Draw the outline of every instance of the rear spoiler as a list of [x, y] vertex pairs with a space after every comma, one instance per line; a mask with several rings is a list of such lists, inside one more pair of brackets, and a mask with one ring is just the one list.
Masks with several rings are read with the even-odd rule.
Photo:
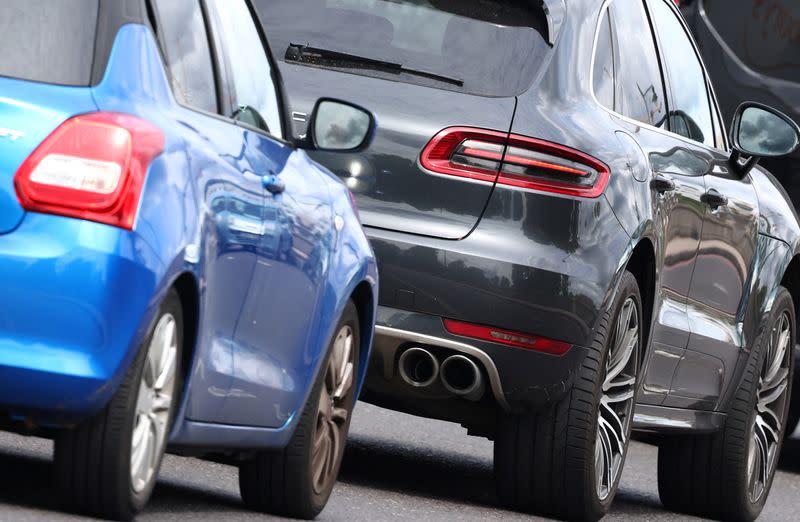
[[565, 0], [540, 0], [547, 22], [548, 33], [547, 40], [551, 47], [554, 46], [563, 24], [565, 18], [566, 12]]
[[[566, 12], [565, 0], [538, 0], [542, 12], [546, 21], [547, 35], [547, 42], [551, 47], [554, 46], [563, 24], [565, 18]], [[433, 5], [438, 9], [452, 14], [494, 23], [498, 23], [490, 17], [484, 12], [476, 11], [475, 5], [470, 3], [465, 4], [460, 0], [430, 0]], [[527, 0], [530, 4], [534, 5], [536, 0]]]

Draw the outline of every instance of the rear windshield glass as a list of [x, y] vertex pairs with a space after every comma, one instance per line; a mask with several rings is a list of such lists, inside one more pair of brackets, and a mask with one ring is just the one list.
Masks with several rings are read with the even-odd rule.
[[256, 3], [274, 53], [285, 62], [328, 68], [438, 88], [488, 96], [512, 96], [522, 93], [531, 85], [537, 69], [549, 47], [546, 41], [546, 20], [539, 2], [532, 0], [262, 0]]
[[796, 0], [705, 0], [705, 7], [710, 20], [714, 26], [738, 57], [752, 69], [764, 75], [800, 83], [800, 2]]
[[2, 38], [2, 57], [0, 61], [0, 76], [4, 76], [41, 82], [75, 86], [84, 86], [90, 83], [98, 8], [98, 0], [1, 0], [0, 5], [0, 34]]

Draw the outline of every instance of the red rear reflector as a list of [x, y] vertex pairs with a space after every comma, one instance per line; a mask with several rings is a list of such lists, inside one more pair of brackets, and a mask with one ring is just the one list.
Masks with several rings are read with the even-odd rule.
[[554, 355], [563, 355], [571, 349], [571, 344], [538, 337], [527, 334], [456, 321], [449, 319], [443, 319], [445, 328], [451, 334], [498, 343]]
[[130, 230], [134, 224], [145, 176], [151, 161], [164, 150], [164, 136], [161, 131], [146, 121], [131, 115], [99, 112], [86, 114], [68, 119], [49, 135], [22, 164], [15, 175], [15, 185], [19, 200], [26, 210], [78, 218], [107, 224]]
[[454, 127], [443, 130], [433, 138], [423, 151], [420, 160], [421, 165], [428, 170], [435, 173], [498, 183], [504, 185], [580, 197], [595, 198], [602, 194], [608, 182], [610, 172], [607, 166], [598, 160], [580, 151], [562, 145], [523, 136], [472, 128]]

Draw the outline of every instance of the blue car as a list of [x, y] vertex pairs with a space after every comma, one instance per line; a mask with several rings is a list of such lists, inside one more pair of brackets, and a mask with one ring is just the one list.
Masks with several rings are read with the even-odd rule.
[[61, 494], [71, 509], [96, 516], [128, 520], [141, 510], [151, 495], [164, 452], [227, 459], [239, 465], [241, 494], [247, 507], [293, 517], [312, 518], [324, 508], [338, 473], [353, 407], [364, 377], [375, 321], [377, 282], [376, 263], [348, 190], [335, 176], [308, 158], [304, 149], [357, 152], [368, 144], [376, 125], [371, 113], [345, 102], [322, 98], [311, 116], [309, 136], [294, 139], [282, 85], [261, 24], [248, 0], [4, 0], [0, 6], [4, 45], [0, 73], [0, 428], [55, 439], [55, 470]]

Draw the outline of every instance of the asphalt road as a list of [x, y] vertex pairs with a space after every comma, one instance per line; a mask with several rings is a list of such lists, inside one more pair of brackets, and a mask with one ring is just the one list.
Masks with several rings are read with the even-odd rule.
[[[492, 447], [490, 441], [467, 436], [465, 431], [456, 425], [412, 417], [360, 403], [355, 412], [351, 436], [339, 482], [327, 507], [318, 520], [326, 521], [439, 520], [532, 520], [522, 515], [495, 508], [492, 472]], [[169, 456], [165, 461], [153, 498], [139, 520], [255, 520], [269, 518], [244, 510], [238, 495], [237, 470], [232, 467], [192, 459]], [[0, 520], [80, 520], [76, 517], [58, 511], [51, 486], [51, 442], [0, 433]], [[687, 520], [686, 516], [677, 516], [663, 510], [658, 499], [655, 471], [656, 448], [635, 442], [630, 449], [621, 487], [608, 520]], [[777, 478], [761, 520], [770, 521], [797, 520], [800, 488], [800, 438], [792, 438], [785, 448]]]

